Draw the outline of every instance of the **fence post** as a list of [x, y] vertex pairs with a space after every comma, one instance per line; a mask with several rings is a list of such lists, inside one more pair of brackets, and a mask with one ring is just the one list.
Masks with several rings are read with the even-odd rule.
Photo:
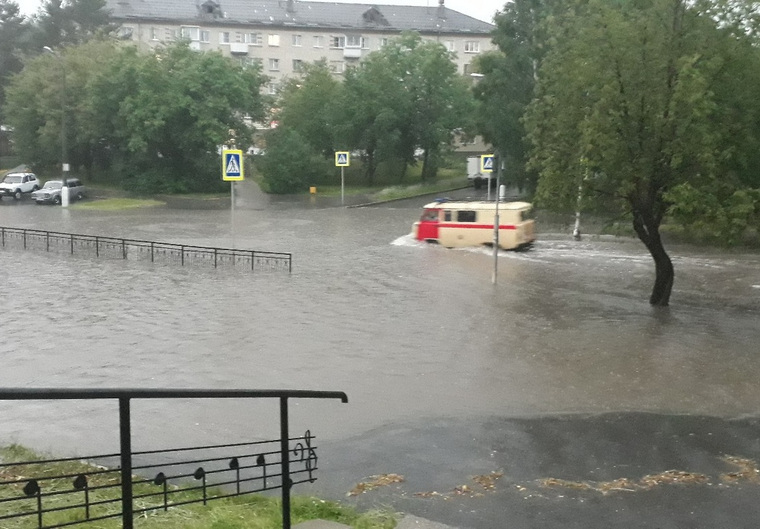
[[96, 257], [99, 257], [99, 240], [98, 236], [95, 237], [96, 247]]
[[27, 247], [27, 231], [25, 228], [23, 231], [23, 240], [24, 248], [26, 251]]
[[46, 251], [49, 252], [49, 240], [50, 232], [46, 232]]
[[151, 241], [150, 245], [151, 257], [151, 262], [154, 262], [154, 242]]
[[281, 446], [280, 450], [281, 454], [282, 480], [282, 487], [281, 491], [282, 497], [282, 525], [283, 529], [291, 529], [290, 494], [290, 490], [292, 486], [292, 482], [290, 478], [289, 449], [288, 404], [287, 397], [280, 397], [280, 435]]
[[72, 256], [74, 252], [74, 235], [72, 234], [70, 234], [70, 249]]
[[185, 247], [183, 244], [181, 247], [181, 265], [184, 266], [184, 251]]
[[121, 471], [122, 511], [122, 525], [123, 529], [133, 529], [133, 504], [132, 475], [131, 435], [130, 414], [130, 399], [127, 397], [119, 397], [119, 404], [120, 428], [120, 449]]
[[126, 243], [125, 239], [122, 239], [122, 247], [123, 259], [127, 260], [127, 256]]

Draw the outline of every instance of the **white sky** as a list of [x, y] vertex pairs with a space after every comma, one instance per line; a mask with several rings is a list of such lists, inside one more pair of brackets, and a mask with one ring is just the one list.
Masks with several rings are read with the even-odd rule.
[[[503, 7], [507, 0], [445, 0], [445, 5], [449, 8], [487, 22], [492, 22], [492, 17], [495, 12]], [[438, 0], [355, 0], [353, 3], [387, 5], [403, 5], [434, 6], [438, 6]], [[15, 0], [24, 15], [31, 15], [37, 12], [41, 4], [41, 0]], [[330, 0], [339, 3], [344, 3], [349, 2], [349, 0]]]

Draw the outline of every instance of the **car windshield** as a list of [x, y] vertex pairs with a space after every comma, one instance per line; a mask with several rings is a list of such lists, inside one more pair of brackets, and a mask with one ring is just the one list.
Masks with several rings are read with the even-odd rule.
[[9, 183], [21, 183], [22, 181], [22, 175], [8, 175], [4, 180], [4, 182]]
[[49, 181], [44, 184], [43, 189], [60, 189], [61, 187], [61, 182], [59, 181]]

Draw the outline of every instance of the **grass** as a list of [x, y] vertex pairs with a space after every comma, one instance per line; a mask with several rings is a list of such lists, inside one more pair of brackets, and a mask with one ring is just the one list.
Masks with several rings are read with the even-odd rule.
[[[135, 516], [135, 527], [141, 529], [273, 529], [281, 527], [280, 499], [256, 494], [208, 501], [206, 507], [201, 503], [171, 507], [166, 512], [161, 509], [151, 510]], [[350, 507], [316, 498], [294, 496], [291, 500], [291, 517], [293, 525], [307, 520], [320, 519], [342, 523], [357, 529], [392, 529], [397, 525], [393, 513], [375, 511], [362, 514]], [[73, 476], [102, 468], [78, 461], [0, 467], [0, 481], [21, 480], [19, 485], [0, 485], [0, 499], [25, 495], [22, 490], [29, 476], [39, 477], [65, 475]], [[89, 476], [90, 502], [119, 498], [120, 493], [117, 473]], [[0, 449], [0, 460], [5, 463], [43, 460], [41, 456], [22, 446], [14, 444]], [[44, 514], [44, 524], [49, 526], [84, 519], [84, 508]], [[82, 503], [83, 493], [46, 496], [42, 507], [49, 509]], [[36, 505], [35, 499], [25, 499], [18, 502], [0, 502], [0, 516], [21, 512], [35, 512]], [[149, 484], [134, 484], [135, 509], [156, 505], [138, 497], [141, 493], [156, 493], [156, 487]], [[36, 516], [19, 519], [2, 520], [2, 529], [23, 529], [36, 527]], [[116, 529], [121, 527], [121, 519], [117, 518], [92, 522], [80, 526], [95, 529]], [[45, 490], [72, 490], [72, 477], [44, 482]], [[91, 517], [120, 513], [120, 503], [92, 507]], [[198, 492], [179, 491], [169, 496], [176, 503], [198, 499]], [[96, 487], [109, 485], [113, 488], [94, 489]]]

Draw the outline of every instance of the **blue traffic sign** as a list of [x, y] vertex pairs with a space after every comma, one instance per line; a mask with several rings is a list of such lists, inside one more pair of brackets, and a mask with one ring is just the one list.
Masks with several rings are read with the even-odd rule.
[[338, 167], [346, 167], [350, 165], [350, 153], [346, 151], [339, 151], [335, 153], [335, 165]]
[[488, 154], [486, 155], [481, 155], [481, 172], [493, 172], [494, 168], [494, 154]]
[[239, 181], [244, 179], [243, 155], [241, 150], [224, 150], [222, 158], [223, 168], [223, 180], [228, 181]]

